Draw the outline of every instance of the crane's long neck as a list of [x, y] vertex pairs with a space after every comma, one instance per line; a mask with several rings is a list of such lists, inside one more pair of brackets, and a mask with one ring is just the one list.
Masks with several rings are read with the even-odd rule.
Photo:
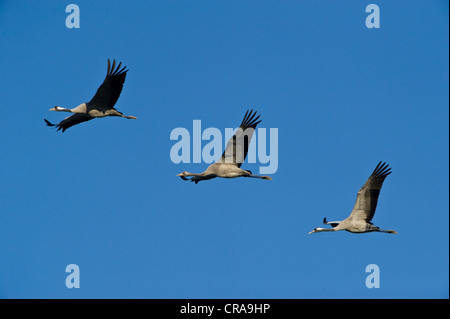
[[319, 232], [332, 231], [337, 231], [333, 228], [316, 228], [315, 232]]
[[186, 171], [185, 176], [192, 176], [193, 178], [193, 180], [206, 180], [211, 179], [217, 177], [217, 175], [216, 174], [211, 172], [207, 170], [201, 173], [191, 173], [187, 172]]
[[83, 113], [83, 114], [87, 113], [87, 107], [86, 103], [83, 103], [78, 106], [72, 109], [69, 109], [58, 106], [55, 106], [54, 111], [64, 112], [77, 113]]
[[206, 175], [205, 172], [199, 173], [194, 173], [186, 172], [185, 171], [184, 176], [200, 177], [204, 177]]
[[312, 231], [307, 234], [309, 234], [319, 232], [333, 231], [337, 231], [337, 229], [333, 228], [322, 228], [318, 227], [316, 228]]
[[52, 110], [59, 112], [71, 112], [72, 114], [72, 110], [70, 109], [65, 108], [57, 106]]
[[[216, 177], [218, 176], [207, 171], [200, 173], [194, 173], [184, 172], [180, 174], [176, 175], [179, 176], [184, 180], [189, 180], [196, 183], [203, 180], [208, 180]], [[193, 177], [191, 178], [186, 178], [186, 176], [189, 177]]]

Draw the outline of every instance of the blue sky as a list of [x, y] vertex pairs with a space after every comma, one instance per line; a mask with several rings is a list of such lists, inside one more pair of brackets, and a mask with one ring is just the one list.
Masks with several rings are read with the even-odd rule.
[[[449, 298], [449, 126], [448, 1], [375, 1], [380, 9], [381, 29], [368, 29], [365, 25], [367, 2], [357, 1], [80, 1], [80, 29], [66, 29], [65, 1], [1, 1], [0, 6], [0, 58], [2, 62], [0, 165], [0, 298]], [[174, 164], [170, 159], [170, 132], [179, 126], [191, 130], [194, 118], [202, 120], [202, 127], [230, 128], [239, 126], [246, 109], [257, 109], [263, 119], [258, 128], [278, 128], [278, 170], [271, 181], [252, 179], [215, 179], [194, 185], [174, 176], [183, 171], [202, 172], [207, 164]], [[71, 108], [90, 100], [105, 77], [107, 58], [120, 60], [130, 69], [116, 109], [139, 118], [135, 121], [118, 118], [97, 119], [71, 128], [63, 134], [45, 126], [43, 118], [57, 123], [68, 114], [47, 111], [55, 105]], [[306, 234], [321, 224], [324, 217], [338, 221], [350, 215], [358, 191], [380, 160], [388, 162], [393, 172], [385, 181], [373, 222], [382, 228], [398, 230], [398, 235], [336, 233]], [[366, 289], [366, 265], [375, 264], [380, 267], [380, 289]], [[65, 285], [67, 264], [80, 266], [80, 289], [68, 289]], [[257, 172], [260, 164], [246, 164], [242, 167]]]

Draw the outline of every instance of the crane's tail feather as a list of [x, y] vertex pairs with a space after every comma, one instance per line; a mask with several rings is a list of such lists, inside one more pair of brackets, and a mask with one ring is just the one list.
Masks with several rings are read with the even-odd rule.
[[56, 124], [52, 124], [52, 123], [45, 119], [44, 120], [46, 123], [46, 125], [51, 127], [56, 126]]

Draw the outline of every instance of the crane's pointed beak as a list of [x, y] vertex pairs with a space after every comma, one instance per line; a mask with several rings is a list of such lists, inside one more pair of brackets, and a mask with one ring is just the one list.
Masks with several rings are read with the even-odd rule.
[[317, 231], [313, 230], [312, 231], [308, 233], [308, 235], [312, 233], [315, 233]]

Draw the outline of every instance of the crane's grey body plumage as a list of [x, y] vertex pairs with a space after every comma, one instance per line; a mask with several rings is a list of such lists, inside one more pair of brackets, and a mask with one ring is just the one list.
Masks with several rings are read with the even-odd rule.
[[207, 180], [218, 177], [225, 178], [248, 177], [253, 178], [257, 178], [271, 180], [269, 176], [254, 175], [250, 170], [244, 170], [240, 168], [247, 155], [252, 136], [256, 127], [262, 120], [258, 120], [260, 115], [256, 116], [256, 112], [251, 111], [246, 112], [243, 120], [233, 136], [228, 142], [222, 157], [215, 163], [211, 164], [203, 173], [195, 173], [183, 172], [177, 175], [186, 181], [189, 181], [197, 183], [203, 180]]
[[328, 231], [336, 231], [345, 230], [354, 233], [379, 232], [392, 233], [396, 234], [397, 232], [393, 230], [385, 230], [373, 225], [371, 221], [375, 213], [376, 208], [380, 191], [384, 181], [389, 174], [391, 174], [391, 168], [385, 163], [379, 162], [372, 174], [358, 192], [355, 205], [349, 217], [341, 221], [328, 222], [324, 217], [323, 224], [332, 226], [332, 228], [316, 228], [309, 233]]
[[126, 67], [121, 68], [122, 63], [121, 62], [116, 66], [115, 59], [112, 64], [108, 58], [108, 63], [107, 74], [103, 82], [92, 99], [88, 103], [83, 103], [72, 109], [68, 109], [57, 106], [49, 110], [52, 111], [75, 113], [57, 124], [53, 124], [44, 118], [44, 120], [48, 126], [55, 126], [63, 132], [72, 126], [96, 118], [111, 116], [117, 116], [132, 119], [137, 119], [133, 116], [126, 116], [114, 108], [115, 105], [121, 93], [127, 72]]

